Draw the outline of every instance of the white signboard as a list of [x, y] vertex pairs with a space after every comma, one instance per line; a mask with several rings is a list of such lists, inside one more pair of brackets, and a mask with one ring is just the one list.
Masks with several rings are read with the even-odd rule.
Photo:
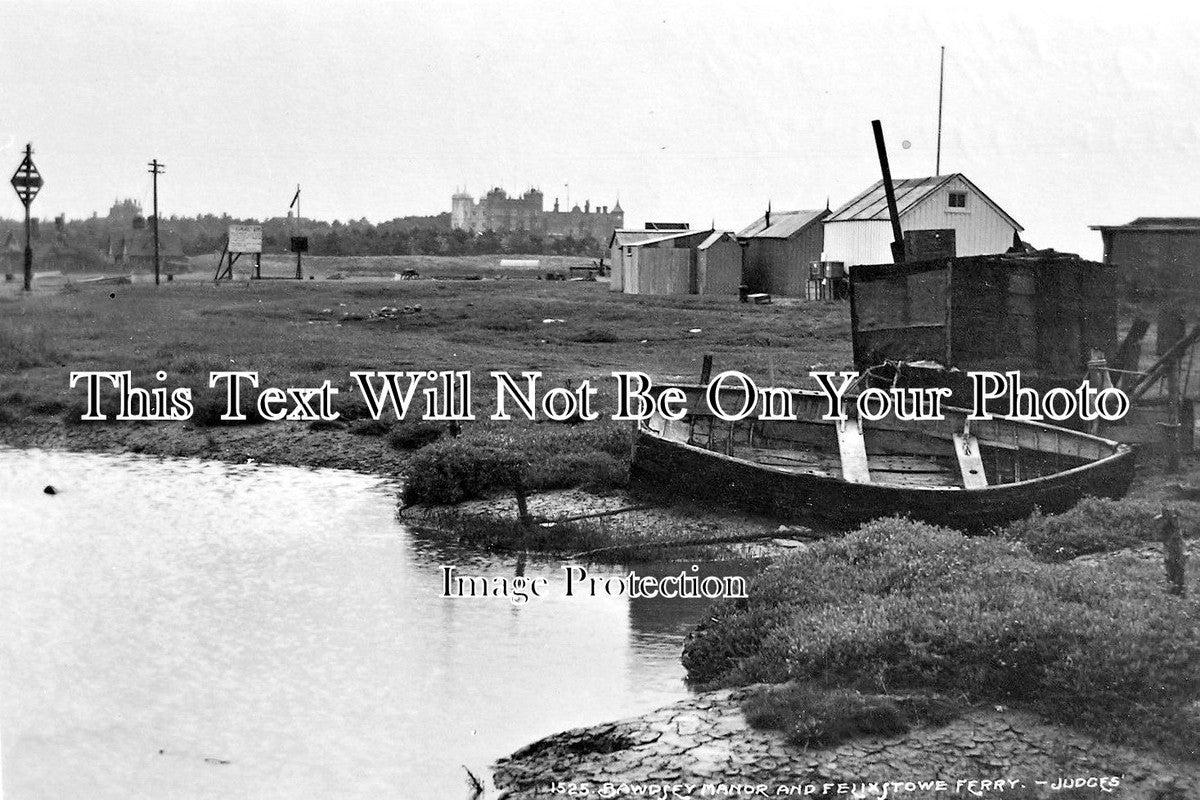
[[262, 253], [262, 225], [230, 225], [228, 231], [228, 251], [232, 253]]

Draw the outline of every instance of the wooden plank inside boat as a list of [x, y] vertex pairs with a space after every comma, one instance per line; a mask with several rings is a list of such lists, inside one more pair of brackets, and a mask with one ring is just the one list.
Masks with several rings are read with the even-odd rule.
[[954, 437], [954, 446], [961, 472], [964, 487], [968, 489], [975, 489], [986, 488], [988, 483], [984, 468], [979, 442], [972, 434], [956, 433]]
[[850, 419], [836, 425], [843, 478], [848, 482], [864, 484], [871, 483], [868, 458], [860, 420], [856, 419]]

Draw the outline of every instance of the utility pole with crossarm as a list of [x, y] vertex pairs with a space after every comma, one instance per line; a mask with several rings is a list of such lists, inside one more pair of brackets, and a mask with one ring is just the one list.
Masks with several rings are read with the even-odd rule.
[[154, 159], [149, 164], [149, 171], [153, 176], [153, 218], [154, 256], [155, 284], [160, 286], [160, 259], [159, 236], [159, 218], [157, 188], [157, 177], [164, 172], [165, 166]]

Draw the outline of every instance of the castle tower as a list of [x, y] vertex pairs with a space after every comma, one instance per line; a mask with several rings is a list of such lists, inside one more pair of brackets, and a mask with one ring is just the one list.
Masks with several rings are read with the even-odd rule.
[[451, 225], [453, 229], [473, 230], [473, 220], [474, 198], [466, 192], [458, 191], [452, 195]]

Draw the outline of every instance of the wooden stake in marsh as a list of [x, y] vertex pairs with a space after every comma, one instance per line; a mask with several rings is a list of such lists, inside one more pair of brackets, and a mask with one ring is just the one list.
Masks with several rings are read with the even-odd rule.
[[1179, 527], [1176, 512], [1164, 505], [1160, 516], [1162, 520], [1162, 539], [1164, 547], [1164, 558], [1167, 578], [1171, 586], [1169, 590], [1172, 595], [1184, 596], [1186, 591], [1185, 584], [1185, 576], [1186, 556], [1184, 550], [1182, 534]]

